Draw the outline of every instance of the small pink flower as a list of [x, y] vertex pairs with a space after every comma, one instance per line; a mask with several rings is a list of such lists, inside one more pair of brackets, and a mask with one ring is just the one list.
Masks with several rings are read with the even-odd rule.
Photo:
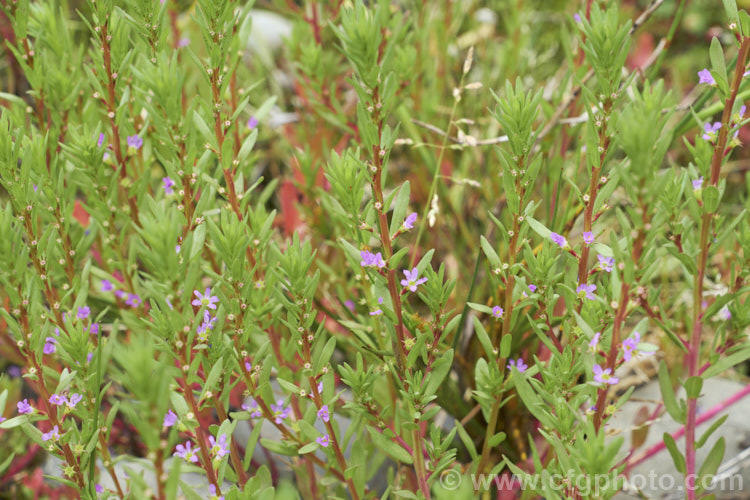
[[613, 385], [619, 383], [619, 378], [613, 376], [610, 368], [603, 369], [600, 365], [597, 364], [593, 366], [594, 378], [596, 382], [608, 384]]
[[191, 304], [198, 307], [205, 306], [214, 310], [218, 308], [215, 304], [219, 302], [218, 296], [211, 296], [211, 288], [206, 288], [204, 294], [201, 294], [198, 290], [194, 290], [194, 294], [197, 298], [192, 301]]
[[412, 292], [416, 292], [418, 286], [427, 281], [427, 278], [419, 278], [419, 273], [418, 268], [414, 267], [411, 271], [404, 270], [405, 279], [400, 280], [401, 285], [408, 288]]
[[514, 367], [521, 373], [525, 372], [529, 366], [524, 363], [524, 362], [522, 358], [518, 358], [517, 360], [512, 360], [514, 359], [509, 360], [508, 364], [507, 365], [507, 369], [510, 370]]

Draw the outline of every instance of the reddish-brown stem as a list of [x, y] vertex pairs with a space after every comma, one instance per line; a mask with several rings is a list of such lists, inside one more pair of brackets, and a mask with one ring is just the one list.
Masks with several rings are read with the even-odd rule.
[[[239, 448], [233, 435], [230, 436], [230, 459], [237, 475], [241, 490], [243, 490], [248, 478], [245, 470], [240, 459]], [[222, 422], [227, 421], [229, 418], [223, 404], [222, 403], [217, 395], [213, 396], [214, 407], [217, 411], [217, 415], [221, 423]]]
[[[714, 213], [704, 213], [701, 219], [700, 250], [697, 265], [697, 271], [694, 277], [692, 330], [688, 346], [688, 377], [698, 376], [702, 327], [702, 305], [704, 280], [710, 247], [709, 236]], [[718, 185], [721, 168], [726, 152], [726, 148], [731, 120], [731, 112], [739, 90], [750, 49], [750, 37], [744, 37], [741, 42], [730, 92], [725, 101], [720, 130], [712, 158], [709, 185], [714, 187]], [[695, 500], [696, 496], [695, 485], [696, 457], [695, 438], [697, 403], [697, 397], [687, 397], [687, 413], [685, 438], [686, 484], [688, 500]]]

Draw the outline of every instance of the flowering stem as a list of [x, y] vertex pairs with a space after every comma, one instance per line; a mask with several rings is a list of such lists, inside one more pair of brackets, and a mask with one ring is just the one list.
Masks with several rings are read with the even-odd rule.
[[208, 446], [208, 442], [200, 422], [199, 413], [199, 409], [195, 399], [193, 391], [188, 382], [188, 372], [189, 368], [184, 368], [190, 366], [188, 353], [190, 349], [190, 344], [185, 342], [185, 350], [182, 354], [181, 361], [184, 372], [181, 381], [184, 396], [198, 424], [196, 427], [196, 435], [203, 463], [210, 483], [216, 487], [217, 494], [220, 494], [220, 487], [210, 456]]
[[[62, 430], [62, 424], [57, 417], [56, 409], [49, 403], [50, 395], [43, 380], [43, 372], [42, 368], [35, 358], [29, 353], [27, 356], [27, 363], [33, 366], [36, 372], [37, 376], [36, 384], [38, 393], [41, 397], [44, 405], [46, 413], [52, 425], [57, 427]], [[86, 483], [81, 470], [80, 465], [76, 459], [68, 442], [60, 444], [67, 464], [73, 467], [75, 477], [74, 478], [81, 491]]]
[[[347, 467], [346, 459], [338, 442], [335, 431], [330, 420], [324, 423], [332, 445], [337, 462], [342, 472], [346, 473]], [[319, 410], [323, 406], [322, 399], [319, 391], [318, 390], [317, 383], [313, 377], [308, 377], [313, 395], [313, 399], [316, 406]], [[347, 478], [346, 481], [351, 495], [354, 500], [359, 500], [359, 495], [351, 478]], [[309, 363], [309, 345], [307, 355], [308, 361]]]
[[[374, 145], [372, 149], [373, 160], [376, 170], [372, 178], [372, 185], [375, 198], [378, 217], [380, 239], [385, 255], [385, 261], [389, 262], [393, 254], [386, 211], [384, 204], [384, 197], [382, 189], [382, 171], [384, 166], [379, 147]], [[389, 292], [397, 319], [396, 331], [398, 344], [394, 350], [399, 376], [405, 373], [405, 338], [401, 298], [396, 278], [395, 269], [391, 269], [389, 263], [387, 274], [387, 280]], [[378, 137], [382, 136], [383, 121], [381, 117], [378, 121]], [[373, 95], [374, 101], [378, 101], [379, 88], [375, 87]]]
[[[603, 108], [603, 114], [599, 136], [599, 150], [600, 154], [598, 167], [592, 166], [588, 192], [584, 197], [585, 210], [584, 211], [584, 232], [590, 232], [592, 228], [592, 224], [594, 216], [593, 212], [600, 184], [599, 176], [603, 168], [604, 162], [610, 142], [609, 136], [607, 134], [607, 124], [612, 104], [612, 100], [608, 98], [604, 101]], [[584, 245], [579, 262], [578, 279], [578, 284], [583, 285], [587, 283], [588, 273], [588, 261], [590, 250], [590, 245]]]
[[[230, 458], [238, 478], [241, 489], [244, 489], [244, 486], [248, 479], [246, 473], [239, 456], [239, 449], [233, 435], [230, 435]], [[218, 395], [214, 395], [213, 400], [216, 411], [220, 421], [223, 422], [228, 420], [229, 418], [223, 404], [219, 399]]]
[[[111, 48], [110, 43], [111, 37], [108, 33], [109, 22], [108, 20], [101, 26], [101, 39], [103, 54], [104, 70], [106, 74], [107, 97], [105, 101], [113, 137], [113, 144], [115, 156], [119, 170], [119, 174], [122, 181], [127, 181], [126, 159], [123, 156], [119, 131], [119, 127], [116, 120], [116, 111], [118, 104], [116, 95], [115, 80], [117, 75], [113, 73], [111, 65]], [[138, 208], [134, 197], [128, 196], [125, 192], [127, 188], [123, 188], [121, 183], [120, 185], [121, 193], [127, 198], [131, 213], [131, 217], [135, 224], [139, 226]]]
[[[700, 347], [702, 328], [702, 311], [703, 289], [709, 250], [709, 233], [715, 213], [704, 213], [701, 219], [700, 250], [697, 265], [697, 272], [694, 277], [692, 330], [688, 345], [688, 377], [698, 376], [699, 370]], [[729, 96], [725, 100], [721, 126], [712, 159], [709, 182], [709, 186], [717, 186], [719, 179], [722, 163], [726, 153], [726, 147], [730, 126], [732, 109], [742, 80], [750, 47], [750, 37], [742, 37], [734, 74]], [[685, 445], [686, 465], [686, 485], [689, 500], [695, 500], [695, 480], [696, 458], [695, 438], [697, 403], [697, 397], [687, 397], [687, 412]]]

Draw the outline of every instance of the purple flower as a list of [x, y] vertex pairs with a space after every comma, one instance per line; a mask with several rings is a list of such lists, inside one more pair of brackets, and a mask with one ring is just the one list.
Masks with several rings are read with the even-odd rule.
[[65, 396], [62, 396], [57, 394], [52, 394], [49, 399], [49, 402], [54, 405], [61, 406], [67, 403], [67, 399]]
[[[537, 288], [537, 286], [533, 284], [529, 284], [528, 286], [529, 290], [533, 293], [536, 292]], [[525, 291], [523, 292], [522, 293], [523, 297], [528, 297], [528, 295]]]
[[97, 147], [101, 147], [104, 142], [106, 138], [104, 133], [100, 133], [98, 139], [97, 143]]
[[351, 300], [349, 299], [344, 302], [345, 307], [351, 311], [353, 312], [355, 309], [355, 303]]
[[44, 346], [43, 347], [43, 353], [47, 355], [48, 355], [52, 354], [56, 352], [56, 348], [55, 344], [58, 343], [56, 339], [52, 337], [46, 337]]
[[163, 188], [165, 192], [166, 195], [170, 195], [174, 194], [173, 186], [175, 186], [175, 182], [169, 177], [163, 177], [162, 180], [163, 184]]
[[589, 231], [583, 233], [583, 238], [585, 245], [589, 245], [593, 244], [595, 238], [593, 233]]
[[704, 130], [705, 132], [702, 137], [704, 140], [711, 141], [715, 140], [716, 134], [721, 127], [722, 126], [721, 122], [714, 122], [713, 126], [709, 123], [704, 124]]
[[262, 414], [259, 409], [257, 401], [251, 398], [250, 400], [250, 404], [242, 404], [241, 407], [244, 411], [250, 412], [252, 418], [260, 418]]
[[137, 150], [138, 149], [143, 145], [143, 140], [140, 136], [136, 135], [132, 136], [128, 136], [126, 141], [128, 146], [133, 148]]
[[206, 287], [204, 294], [201, 294], [198, 290], [194, 290], [194, 294], [197, 298], [190, 303], [194, 306], [205, 306], [214, 310], [218, 308], [215, 304], [219, 302], [218, 296], [211, 296], [211, 289]]
[[557, 233], [553, 232], [550, 233], [550, 238], [551, 240], [562, 248], [566, 248], [568, 244], [566, 238], [561, 235]]
[[90, 325], [89, 329], [89, 333], [94, 335], [98, 335], [99, 333], [99, 325], [98, 323], [94, 323]]
[[327, 448], [330, 442], [328, 433], [326, 435], [316, 438], [316, 442], [321, 446], [325, 448]]
[[82, 400], [82, 395], [77, 393], [73, 393], [75, 394], [71, 394], [69, 399], [66, 403], [67, 407], [70, 409], [74, 409], [77, 404]]
[[412, 292], [416, 292], [419, 285], [427, 281], [427, 278], [418, 278], [419, 273], [418, 268], [414, 267], [411, 271], [404, 270], [405, 279], [400, 280], [401, 285], [408, 288]]
[[60, 438], [59, 432], [59, 428], [56, 424], [51, 431], [42, 434], [42, 440], [46, 442], [47, 441], [52, 440], [56, 441]]
[[582, 21], [581, 16], [577, 13], [573, 16], [574, 18], [576, 23], [581, 23]]
[[113, 284], [108, 280], [104, 279], [106, 280], [102, 280], [101, 285], [101, 290], [105, 292], [113, 290], [114, 288]]
[[590, 284], [584, 284], [577, 287], [576, 291], [581, 298], [585, 297], [586, 299], [591, 300], [595, 300], [595, 297], [592, 292], [593, 292], [597, 289], [596, 285]]
[[328, 405], [323, 405], [319, 410], [317, 413], [318, 418], [319, 418], [324, 422], [329, 422], [330, 414], [329, 416]]
[[222, 495], [217, 495], [216, 487], [214, 484], [210, 484], [209, 487], [209, 493], [211, 496], [210, 500], [224, 500], [224, 496]]
[[702, 175], [700, 178], [692, 181], [692, 186], [695, 192], [696, 191], [702, 189], [704, 179]]
[[175, 425], [175, 424], [178, 420], [178, 416], [170, 409], [165, 415], [163, 421], [163, 427], [171, 427]]
[[[372, 316], [381, 315], [383, 314], [383, 312], [381, 308], [379, 308], [375, 310], [370, 312], [369, 314]], [[382, 305], [384, 300], [383, 297], [379, 297], [378, 300], [378, 304], [381, 305]]]
[[742, 120], [747, 109], [745, 105], [743, 104], [740, 109], [738, 113], [738, 121]]
[[507, 365], [507, 369], [510, 370], [514, 367], [521, 373], [525, 372], [529, 366], [524, 363], [524, 362], [522, 358], [518, 358], [517, 360], [510, 359]]
[[636, 330], [634, 333], [634, 337], [626, 339], [622, 343], [623, 355], [624, 361], [630, 361], [632, 355], [636, 353], [637, 347], [640, 341], [641, 336]]
[[281, 424], [284, 419], [286, 419], [291, 411], [290, 407], [284, 407], [284, 403], [283, 400], [278, 400], [276, 404], [271, 404], [271, 409], [274, 413], [275, 420], [274, 420], [276, 424]]
[[251, 363], [246, 361], [244, 364], [247, 372], [251, 372], [252, 368], [252, 367]]
[[374, 254], [368, 251], [360, 251], [361, 260], [362, 258], [360, 265], [363, 267], [367, 267], [371, 266], [379, 268], [383, 268], [386, 264], [382, 257], [381, 252]]
[[97, 484], [96, 483], [95, 488], [96, 493], [103, 493], [104, 489], [102, 485], [101, 484]]
[[614, 262], [614, 257], [607, 257], [603, 255], [599, 254], [597, 256], [599, 269], [606, 272], [611, 272], [613, 268]]
[[731, 319], [732, 315], [728, 307], [728, 306], [725, 305], [718, 313], [719, 317], [724, 320], [727, 321]]
[[256, 117], [255, 116], [251, 116], [248, 120], [247, 123], [247, 127], [251, 130], [253, 130], [258, 124], [259, 123]]
[[193, 463], [198, 463], [198, 458], [197, 454], [200, 449], [199, 447], [192, 449], [192, 444], [189, 440], [183, 445], [177, 445], [176, 452], [172, 455], [177, 457], [182, 458], [187, 461]]
[[413, 229], [413, 226], [417, 219], [417, 214], [418, 213], [414, 212], [409, 215], [406, 218], [403, 223], [403, 228], [407, 230]]
[[500, 308], [502, 307], [495, 305], [492, 309], [492, 313], [493, 317], [497, 318], [501, 318], [504, 312], [503, 308]]
[[19, 414], [29, 414], [33, 413], [35, 409], [29, 404], [27, 399], [25, 399], [22, 401], [17, 402], [17, 409]]
[[186, 37], [182, 37], [178, 42], [177, 47], [179, 48], [183, 48], [189, 45], [190, 43], [190, 39]]
[[595, 353], [598, 347], [599, 342], [601, 337], [601, 332], [597, 332], [589, 344], [589, 348], [590, 352]]
[[79, 307], [78, 309], [77, 318], [82, 320], [83, 319], [88, 318], [90, 315], [90, 309], [87, 305], [83, 307]]
[[87, 355], [87, 363], [90, 363], [92, 358], [93, 358], [93, 353], [89, 352]]
[[213, 436], [209, 436], [209, 443], [211, 446], [210, 453], [216, 458], [221, 459], [230, 454], [227, 442], [227, 434], [222, 434], [217, 441]]
[[706, 68], [705, 68], [698, 72], [699, 80], [699, 84], [704, 83], [710, 85], [716, 85], [715, 80], [710, 71]]
[[133, 307], [138, 307], [141, 302], [141, 298], [136, 294], [128, 294], [128, 298], [126, 299], [125, 303]]
[[209, 310], [204, 310], [203, 322], [209, 329], [213, 330], [214, 326], [215, 322], [216, 324], [217, 318], [216, 317], [212, 317], [208, 311]]
[[127, 295], [124, 291], [120, 290], [115, 290], [114, 294], [115, 294], [116, 297], [121, 299]]
[[593, 367], [594, 376], [594, 380], [599, 383], [603, 383], [613, 385], [619, 382], [619, 378], [612, 375], [612, 370], [609, 368], [603, 369], [600, 365], [596, 364]]

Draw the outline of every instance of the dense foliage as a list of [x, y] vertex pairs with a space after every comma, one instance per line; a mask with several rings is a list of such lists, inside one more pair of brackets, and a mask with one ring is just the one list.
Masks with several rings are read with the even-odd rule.
[[[705, 380], [740, 366], [750, 357], [750, 228], [747, 165], [737, 161], [745, 135], [750, 17], [731, 0], [707, 2], [349, 0], [240, 2], [229, 0], [0, 0], [5, 57], [0, 73], [0, 363], [0, 492], [10, 498], [354, 498], [473, 498], [502, 490], [520, 497], [610, 498], [621, 489], [645, 438], [640, 427], [627, 447], [609, 423], [635, 388], [622, 374], [643, 363], [658, 378], [664, 402], [647, 420], [664, 416], [684, 425], [685, 439], [662, 438], [691, 500], [702, 495], [723, 459], [725, 440], [696, 433], [699, 397]], [[700, 463], [695, 449], [711, 449]]]

